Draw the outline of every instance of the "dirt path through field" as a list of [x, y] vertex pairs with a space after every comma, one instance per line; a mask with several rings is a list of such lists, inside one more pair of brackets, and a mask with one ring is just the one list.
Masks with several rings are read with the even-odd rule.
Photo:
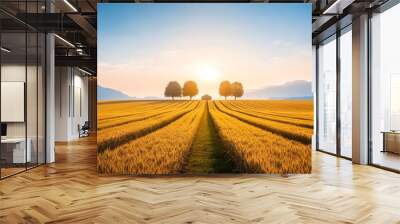
[[197, 174], [210, 173], [230, 173], [234, 170], [234, 166], [232, 162], [228, 159], [224, 153], [222, 143], [219, 138], [209, 113], [208, 104], [202, 119], [197, 133], [191, 148], [191, 152], [187, 160], [187, 162], [183, 170], [184, 173], [193, 173]]

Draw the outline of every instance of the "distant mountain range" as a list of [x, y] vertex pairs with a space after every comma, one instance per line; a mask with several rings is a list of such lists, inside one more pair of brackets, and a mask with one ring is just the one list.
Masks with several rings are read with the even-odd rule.
[[111, 88], [101, 87], [103, 86], [98, 86], [97, 89], [97, 99], [100, 100], [128, 100], [136, 98], [134, 97], [128, 96], [128, 95], [120, 91]]
[[287, 82], [281, 85], [276, 85], [254, 90], [250, 90], [246, 92], [243, 98], [252, 98], [257, 99], [261, 98], [266, 99], [266, 98], [271, 99], [309, 99], [313, 97], [312, 90], [312, 85], [310, 81], [302, 80], [297, 80], [295, 81]]
[[165, 98], [154, 96], [146, 96], [142, 98], [139, 99], [148, 100], [165, 100]]
[[[243, 98], [254, 99], [311, 99], [313, 95], [312, 92], [312, 85], [310, 81], [302, 80], [295, 80], [297, 81], [287, 82], [281, 85], [276, 85], [254, 90], [245, 91]], [[163, 98], [152, 96], [141, 98], [132, 97], [120, 91], [110, 88], [99, 86], [97, 88], [97, 96], [98, 100], [138, 100], [142, 99], [147, 100], [158, 100]]]

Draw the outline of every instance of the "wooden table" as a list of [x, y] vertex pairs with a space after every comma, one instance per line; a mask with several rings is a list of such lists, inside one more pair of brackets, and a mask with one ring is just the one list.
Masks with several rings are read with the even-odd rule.
[[381, 152], [390, 152], [398, 154], [400, 154], [400, 131], [385, 131], [380, 133], [384, 134], [383, 135], [383, 151]]

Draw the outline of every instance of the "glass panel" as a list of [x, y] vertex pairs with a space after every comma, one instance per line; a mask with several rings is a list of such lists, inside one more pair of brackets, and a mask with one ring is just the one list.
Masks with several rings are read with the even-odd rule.
[[1, 106], [2, 136], [1, 145], [2, 177], [8, 176], [25, 170], [26, 162], [30, 160], [30, 151], [26, 150], [25, 96], [26, 86], [26, 35], [24, 31], [20, 33], [1, 33], [1, 43], [3, 48], [8, 50], [1, 50]]
[[349, 31], [341, 35], [340, 40], [340, 104], [340, 109], [341, 131], [341, 155], [347, 157], [352, 158], [352, 34], [350, 29]]
[[27, 88], [26, 100], [27, 106], [27, 146], [28, 154], [30, 157], [27, 164], [28, 168], [33, 167], [37, 165], [38, 155], [38, 147], [37, 138], [38, 126], [37, 122], [38, 122], [37, 116], [38, 116], [37, 106], [38, 90], [37, 86], [38, 74], [38, 66], [37, 68], [38, 60], [38, 51], [37, 47], [38, 43], [38, 37], [36, 32], [30, 32], [26, 34], [28, 39], [27, 44], [27, 60], [27, 80], [26, 84]]
[[319, 46], [318, 51], [318, 119], [318, 145], [319, 149], [328, 152], [332, 153], [336, 153], [336, 41], [334, 36], [330, 41]]
[[39, 32], [38, 39], [39, 37], [38, 46], [38, 60], [39, 58], [38, 67], [38, 163], [41, 164], [45, 163], [45, 61], [46, 57], [45, 50], [45, 35], [40, 33]]
[[[0, 20], [4, 20], [7, 22], [0, 22], [1, 55], [0, 63], [1, 67], [1, 91], [2, 95], [1, 102], [2, 140], [0, 146], [0, 177], [2, 178], [16, 173], [45, 162], [45, 73], [45, 35], [29, 29], [22, 23], [9, 17], [0, 11]], [[28, 2], [20, 1], [1, 1], [0, 6], [11, 12], [18, 13], [43, 13], [45, 10], [45, 0]]]
[[372, 60], [371, 95], [371, 105], [372, 111], [371, 116], [372, 126], [371, 124], [372, 142], [372, 163], [393, 169], [400, 170], [400, 107], [399, 103], [400, 87], [400, 65], [399, 61], [400, 43], [400, 34], [396, 28], [400, 19], [400, 5], [397, 5], [392, 8], [380, 14], [375, 15], [372, 19]]

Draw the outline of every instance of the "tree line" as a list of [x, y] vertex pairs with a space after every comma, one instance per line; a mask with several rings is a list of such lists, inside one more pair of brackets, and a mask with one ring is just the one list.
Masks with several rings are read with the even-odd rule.
[[[167, 85], [164, 93], [165, 97], [171, 97], [173, 101], [176, 97], [189, 97], [191, 101], [191, 99], [198, 94], [199, 90], [198, 91], [197, 83], [194, 81], [186, 81], [183, 86], [183, 87], [176, 81], [170, 81]], [[242, 97], [244, 93], [243, 86], [240, 82], [236, 82], [230, 83], [229, 81], [225, 80], [220, 83], [219, 90], [219, 95], [225, 97], [225, 99], [230, 96], [234, 97], [235, 101], [237, 97]]]

